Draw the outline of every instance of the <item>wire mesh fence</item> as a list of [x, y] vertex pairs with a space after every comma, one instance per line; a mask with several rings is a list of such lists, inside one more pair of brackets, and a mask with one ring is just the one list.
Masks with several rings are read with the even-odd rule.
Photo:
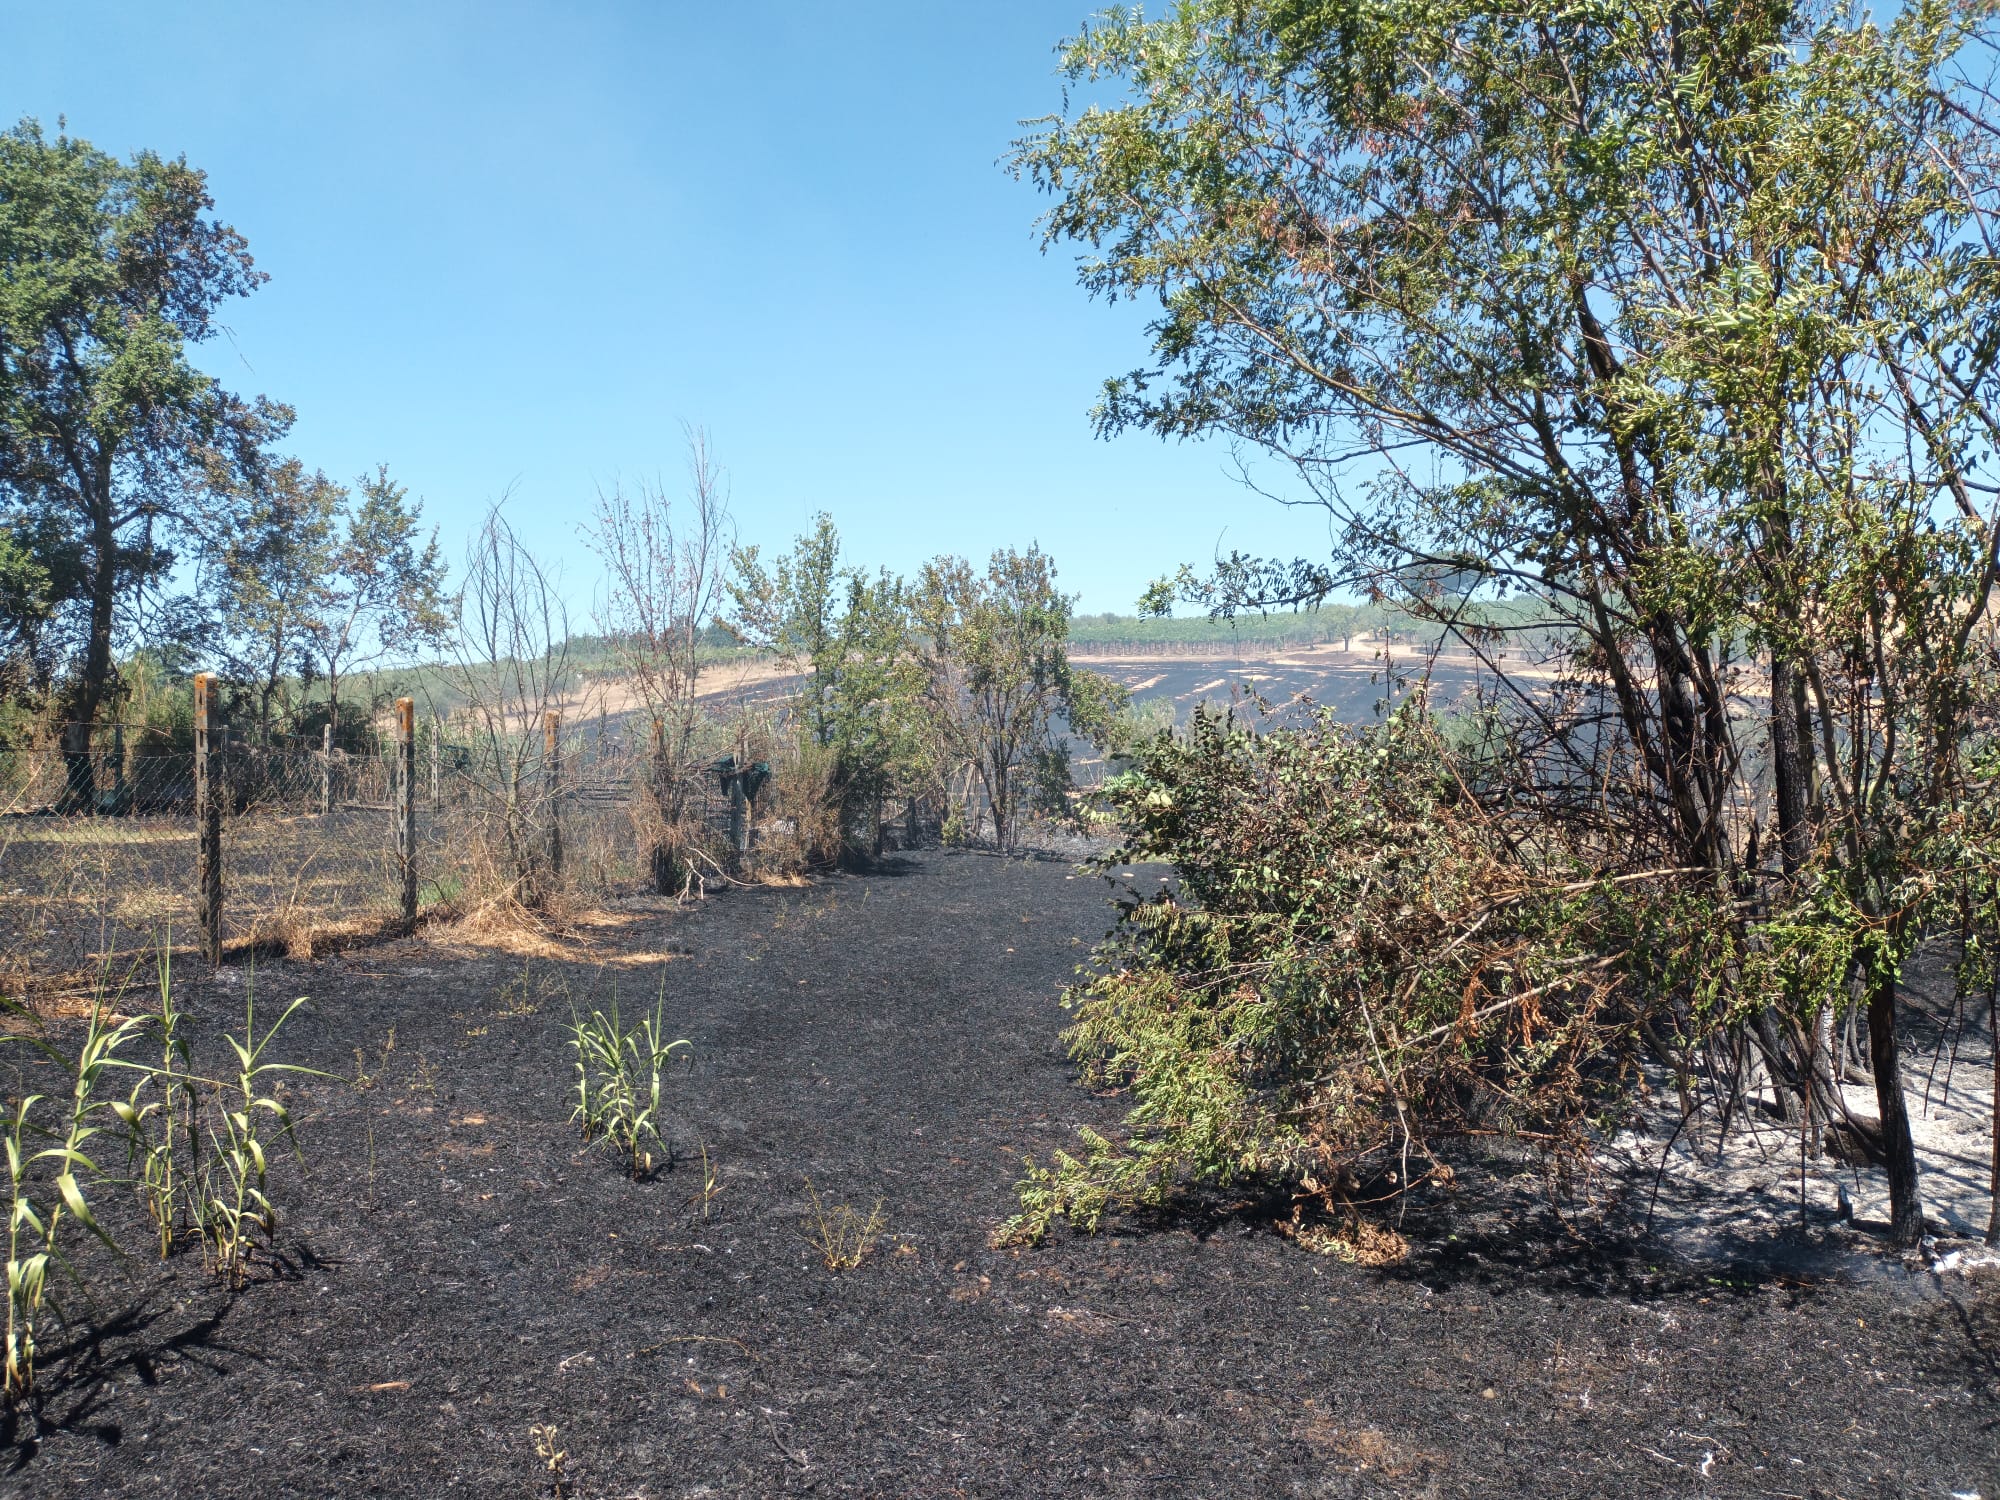
[[[536, 879], [574, 899], [650, 882], [660, 805], [672, 804], [721, 867], [730, 849], [785, 827], [775, 792], [733, 810], [727, 781], [711, 767], [678, 768], [668, 789], [642, 744], [600, 721], [564, 727], [504, 777], [493, 746], [455, 742], [442, 722], [419, 723], [407, 755], [392, 734], [367, 734], [361, 747], [283, 738], [254, 742], [219, 725], [206, 736], [208, 789], [218, 816], [221, 896], [214, 919], [220, 949], [271, 946], [296, 955], [400, 929], [410, 920], [398, 818], [407, 807], [417, 917], [461, 913]], [[163, 944], [199, 951], [203, 946], [201, 779], [196, 751], [161, 745], [140, 726], [94, 726], [85, 749], [62, 749], [82, 736], [0, 752], [0, 992], [16, 995], [87, 983], [101, 967], [131, 963]]]
[[[797, 770], [729, 753], [668, 767], [637, 723], [605, 716], [486, 727], [413, 716], [400, 704], [401, 720], [335, 738], [255, 738], [218, 723], [168, 733], [149, 726], [110, 724], [53, 736], [46, 745], [0, 750], [0, 993], [15, 996], [89, 986], [99, 969], [134, 963], [162, 945], [212, 954], [271, 948], [296, 956], [406, 930], [414, 922], [509, 903], [541, 909], [631, 889], [677, 894], [705, 880], [800, 868], [844, 849], [876, 852], [979, 831], [990, 810], [970, 775], [941, 795], [899, 794], [830, 814], [827, 788]], [[215, 900], [203, 898], [211, 865]]]

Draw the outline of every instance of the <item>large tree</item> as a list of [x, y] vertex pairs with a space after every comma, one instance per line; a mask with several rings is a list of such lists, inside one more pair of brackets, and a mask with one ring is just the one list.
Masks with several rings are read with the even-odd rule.
[[205, 175], [184, 161], [141, 151], [127, 163], [63, 133], [51, 139], [30, 119], [0, 134], [0, 500], [22, 524], [58, 538], [79, 560], [74, 659], [61, 705], [72, 805], [88, 806], [95, 793], [90, 758], [92, 728], [114, 685], [117, 632], [140, 590], [166, 580], [187, 540], [223, 531], [231, 498], [260, 463], [263, 447], [289, 425], [290, 413], [265, 401], [242, 401], [190, 362], [189, 348], [214, 334], [220, 305], [262, 283], [241, 234], [214, 217]]
[[[1699, 952], [1612, 951], [1629, 983], [1675, 999], [1685, 1060], [1716, 1024], [1774, 1015], [1792, 1030], [1755, 1029], [1769, 1071], [1811, 1109], [1845, 1109], [1820, 1077], [1826, 1019], [1859, 993], [1867, 1009], [1880, 1122], [1856, 1122], [1887, 1155], [1896, 1239], [1914, 1243], [1923, 1221], [1899, 1068], [1896, 975], [1905, 954], [1956, 904], [1973, 689], [1996, 576], [1994, 138], [1983, 7], [1955, 0], [1908, 5], [1884, 25], [1832, 3], [1728, 6], [1661, 0], [1618, 6], [1379, 6], [1359, 0], [1185, 0], [1156, 21], [1113, 11], [1067, 46], [1073, 82], [1114, 81], [1119, 95], [1051, 122], [1022, 145], [1018, 165], [1055, 196], [1048, 237], [1086, 246], [1080, 275], [1096, 294], [1158, 300], [1152, 364], [1105, 386], [1102, 428], [1227, 434], [1284, 457], [1334, 516], [1331, 562], [1235, 571], [1209, 599], [1223, 607], [1314, 599], [1343, 583], [1396, 598], [1489, 656], [1513, 703], [1511, 780], [1495, 811], [1561, 819], [1565, 838], [1605, 878], [1666, 873], [1713, 914]], [[1469, 601], [1526, 590], [1567, 644], [1554, 689], [1511, 676]]]

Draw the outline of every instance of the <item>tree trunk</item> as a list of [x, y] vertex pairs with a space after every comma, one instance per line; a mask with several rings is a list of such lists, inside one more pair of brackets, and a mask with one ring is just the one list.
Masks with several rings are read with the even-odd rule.
[[1990, 1246], [2000, 1245], [2000, 984], [1996, 984], [1989, 992], [1989, 1046], [1991, 1050], [1992, 1117], [1990, 1174], [1989, 1183], [1989, 1221], [1984, 1241]]
[[112, 670], [112, 641], [117, 561], [116, 537], [105, 524], [93, 528], [93, 549], [90, 620], [84, 662], [78, 679], [68, 698], [66, 719], [61, 738], [67, 781], [59, 810], [85, 813], [94, 809], [96, 788], [90, 743], [96, 717], [109, 688]]
[[1868, 1012], [1871, 1055], [1891, 1201], [1890, 1238], [1898, 1247], [1915, 1247], [1925, 1233], [1918, 1172], [1901, 1074], [1896, 1012], [1896, 983], [1892, 972], [1878, 975], [1871, 984]]
[[1806, 1093], [1801, 1080], [1790, 1076], [1781, 1040], [1769, 1009], [1757, 1014], [1754, 1024], [1754, 1036], [1771, 1080], [1773, 1103], [1781, 1123], [1792, 1124], [1798, 1119], [1794, 1094], [1802, 1098]]
[[1810, 853], [1810, 827], [1807, 821], [1807, 787], [1803, 771], [1802, 739], [1798, 714], [1797, 675], [1784, 657], [1774, 654], [1771, 669], [1771, 718], [1770, 733], [1782, 870], [1788, 885], [1797, 875]]

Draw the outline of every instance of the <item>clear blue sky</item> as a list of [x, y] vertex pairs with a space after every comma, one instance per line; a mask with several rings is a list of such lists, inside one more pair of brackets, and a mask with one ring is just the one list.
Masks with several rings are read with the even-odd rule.
[[1280, 554], [1313, 549], [1324, 530], [1239, 488], [1224, 448], [1093, 438], [1086, 415], [1102, 378], [1145, 361], [1140, 310], [1091, 303], [1075, 285], [1069, 253], [1040, 254], [1033, 224], [1044, 202], [998, 165], [1023, 120], [1060, 107], [1052, 48], [1093, 8], [1092, 0], [1023, 0], [1010, 4], [611, 3], [226, 4], [0, 0], [0, 115], [33, 115], [122, 155], [146, 146], [205, 168], [221, 215], [245, 233], [270, 284], [227, 312], [231, 335], [200, 355], [233, 388], [291, 402], [300, 414], [290, 447], [309, 464], [348, 480], [380, 460], [423, 498], [453, 557], [482, 506], [511, 486], [515, 518], [585, 595], [592, 562], [575, 534], [598, 484], [655, 473], [680, 484], [682, 420], [705, 424], [728, 471], [742, 538], [782, 546], [820, 508], [833, 512], [855, 561], [907, 570], [929, 555], [1041, 542], [1085, 610], [1128, 609], [1148, 579], [1224, 545]]

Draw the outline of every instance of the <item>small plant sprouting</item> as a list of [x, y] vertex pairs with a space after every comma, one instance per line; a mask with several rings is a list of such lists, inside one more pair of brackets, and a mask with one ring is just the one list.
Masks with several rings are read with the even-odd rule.
[[214, 1270], [235, 1285], [241, 1285], [247, 1260], [260, 1233], [267, 1245], [276, 1235], [277, 1213], [267, 1194], [266, 1122], [274, 1124], [302, 1163], [289, 1111], [275, 1096], [282, 1081], [272, 1078], [270, 1092], [265, 1092], [267, 1077], [289, 1073], [323, 1076], [310, 1068], [264, 1061], [266, 1049], [305, 1000], [296, 998], [259, 1038], [255, 1027], [254, 978], [246, 985], [244, 1040], [224, 1035], [235, 1061], [234, 1076], [218, 1082], [219, 1130], [211, 1128], [214, 1174], [205, 1182], [202, 1228]]
[[[16, 1402], [33, 1392], [38, 1323], [51, 1299], [51, 1272], [61, 1268], [85, 1284], [68, 1257], [77, 1244], [66, 1223], [73, 1219], [116, 1254], [118, 1247], [96, 1218], [90, 1201], [95, 1185], [133, 1186], [155, 1227], [161, 1257], [170, 1254], [184, 1224], [195, 1224], [216, 1268], [238, 1283], [254, 1235], [274, 1232], [277, 1218], [266, 1193], [265, 1134], [273, 1121], [289, 1142], [293, 1127], [271, 1074], [330, 1075], [265, 1059], [271, 1042], [303, 1000], [296, 1001], [259, 1037], [254, 1016], [254, 985], [246, 991], [244, 1042], [224, 1037], [236, 1058], [232, 1078], [214, 1079], [195, 1072], [184, 1013], [174, 1002], [169, 959], [164, 948], [159, 961], [159, 1013], [117, 1018], [110, 976], [102, 977], [74, 1060], [35, 1029], [0, 1037], [35, 1048], [68, 1079], [63, 1093], [26, 1095], [0, 1113], [0, 1143], [6, 1150], [7, 1203], [5, 1359], [0, 1397]], [[126, 1145], [127, 1176], [111, 1176], [98, 1164], [98, 1138], [107, 1136]], [[158, 1061], [131, 1055], [133, 1042], [148, 1034], [158, 1035]], [[128, 1093], [110, 1087], [113, 1069], [138, 1080]], [[215, 1149], [201, 1152], [204, 1128]]]
[[699, 1157], [701, 1165], [701, 1183], [689, 1199], [689, 1203], [695, 1207], [703, 1221], [710, 1218], [714, 1200], [725, 1190], [726, 1185], [722, 1179], [719, 1168], [712, 1163], [704, 1140], [699, 1146]]
[[571, 1045], [576, 1054], [577, 1100], [571, 1119], [580, 1126], [586, 1143], [604, 1138], [626, 1159], [631, 1176], [636, 1179], [653, 1171], [654, 1148], [667, 1149], [658, 1127], [661, 1114], [664, 1072], [677, 1050], [692, 1048], [688, 1039], [665, 1040], [663, 980], [655, 1011], [628, 1030], [622, 1022], [614, 986], [609, 1011], [595, 1010], [585, 1019], [572, 1010]]
[[[48, 1126], [33, 1118], [48, 1096], [30, 1094], [17, 1101], [6, 1118], [5, 1139], [9, 1192], [6, 1276], [8, 1296], [3, 1394], [11, 1401], [26, 1396], [33, 1386], [37, 1328], [48, 1298], [50, 1270], [65, 1263], [60, 1232], [65, 1218], [73, 1218], [109, 1247], [116, 1248], [93, 1214], [78, 1174], [79, 1169], [97, 1178], [102, 1170], [83, 1148], [104, 1129], [97, 1121], [112, 1102], [97, 1096], [106, 1069], [121, 1065], [116, 1054], [139, 1034], [140, 1018], [128, 1018], [113, 1027], [106, 995], [100, 990], [92, 1009], [82, 1047], [74, 1065], [39, 1035], [23, 1038], [72, 1073], [69, 1096]], [[37, 1202], [34, 1167], [46, 1163], [52, 1171], [53, 1197]], [[50, 1143], [35, 1149], [37, 1139]], [[113, 1109], [122, 1121], [125, 1111]]]
[[558, 1430], [553, 1423], [534, 1423], [529, 1430], [536, 1455], [544, 1464], [555, 1500], [562, 1500], [568, 1493], [564, 1467], [567, 1457], [566, 1451], [558, 1446]]
[[428, 1058], [426, 1053], [420, 1051], [412, 1070], [411, 1093], [424, 1092], [429, 1094], [435, 1099], [442, 1070]]
[[135, 1186], [155, 1228], [160, 1258], [169, 1256], [183, 1223], [181, 1210], [201, 1172], [198, 1092], [185, 1025], [186, 1013], [174, 1002], [170, 946], [163, 942], [158, 959], [160, 1061], [154, 1066], [119, 1064], [133, 1068], [138, 1077], [126, 1100], [112, 1104], [127, 1132], [128, 1166], [136, 1170]]
[[843, 1271], [856, 1269], [871, 1252], [886, 1226], [882, 1200], [878, 1199], [866, 1216], [844, 1203], [829, 1205], [823, 1202], [809, 1177], [806, 1185], [811, 1202], [811, 1221], [805, 1236], [829, 1270]]
[[511, 1018], [524, 1018], [539, 1013], [542, 1000], [553, 994], [560, 993], [566, 988], [560, 981], [543, 977], [538, 981], [532, 970], [532, 960], [524, 958], [521, 974], [507, 983], [499, 993], [499, 1015]]
[[390, 1058], [396, 1046], [396, 1028], [390, 1025], [380, 1051], [373, 1073], [367, 1070], [364, 1052], [359, 1048], [354, 1049], [356, 1069], [352, 1084], [357, 1091], [368, 1091], [374, 1089], [385, 1076]]

